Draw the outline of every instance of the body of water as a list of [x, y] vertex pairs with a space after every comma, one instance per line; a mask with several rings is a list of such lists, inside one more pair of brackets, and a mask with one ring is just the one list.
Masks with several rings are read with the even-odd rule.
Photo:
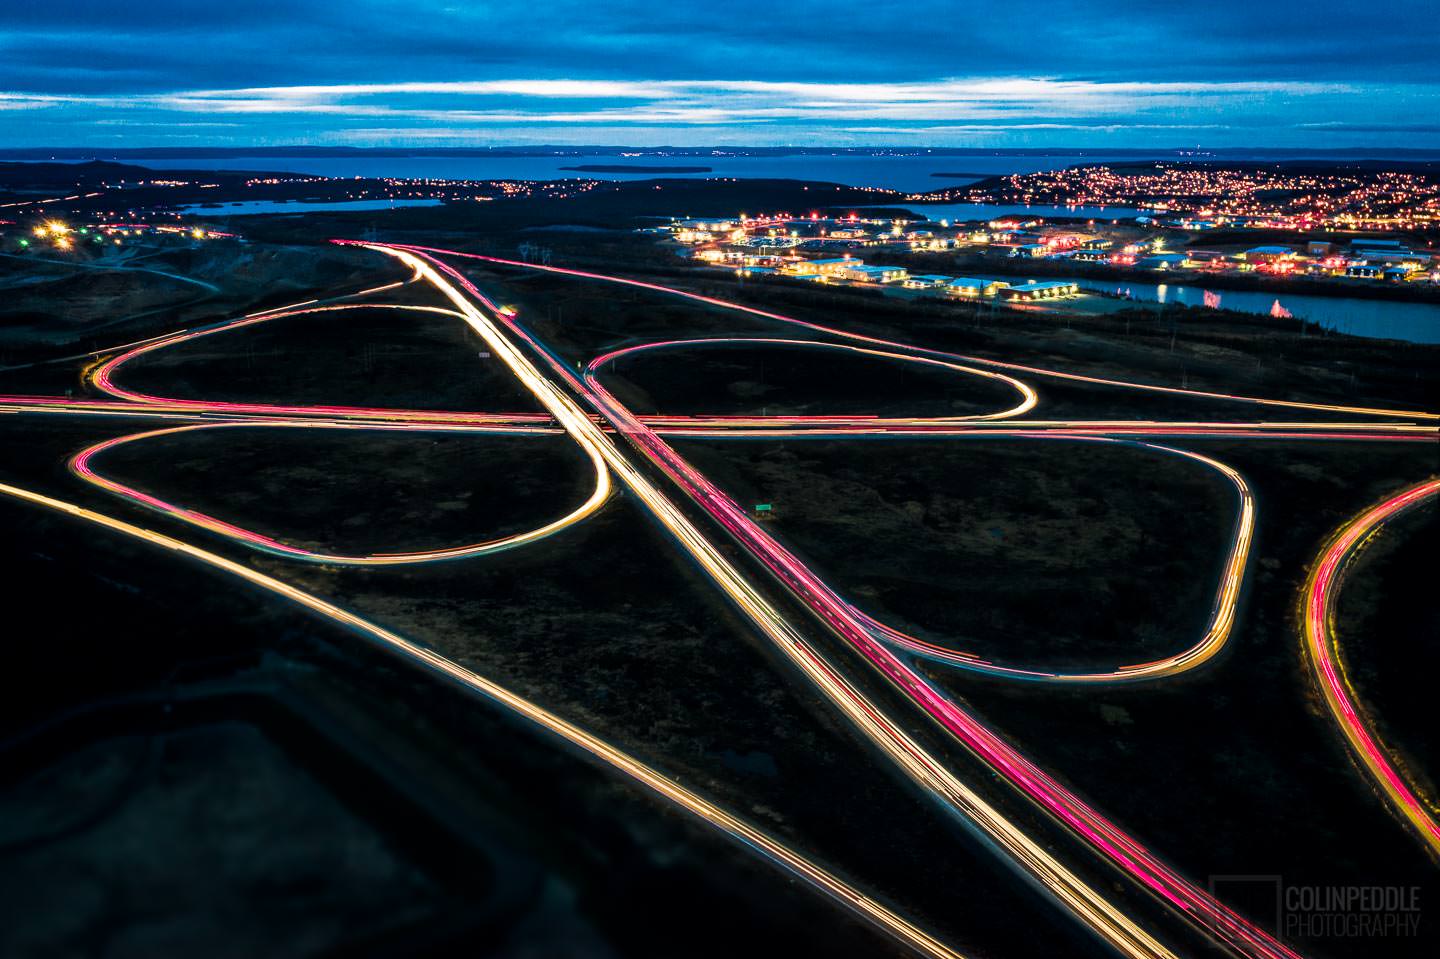
[[962, 203], [944, 203], [940, 204], [906, 205], [905, 209], [931, 220], [948, 220], [954, 222], [978, 220], [984, 221], [1005, 216], [1052, 218], [1065, 217], [1108, 221], [1133, 218], [1151, 213], [1145, 209], [1120, 207], [1059, 206], [1049, 205]]
[[[974, 179], [934, 177], [939, 172], [975, 173], [983, 176], [1053, 170], [1088, 162], [1105, 162], [1102, 156], [921, 156], [818, 155], [765, 157], [646, 157], [587, 156], [517, 157], [365, 157], [303, 157], [151, 158], [126, 156], [119, 161], [157, 169], [205, 169], [286, 172], [336, 177], [381, 177], [491, 180], [548, 180], [578, 178], [630, 180], [668, 176], [690, 178], [734, 177], [799, 179], [918, 192], [966, 184]], [[621, 165], [627, 163], [639, 166], [708, 166], [711, 172], [670, 174], [616, 172], [584, 173], [562, 168], [588, 164]], [[1114, 159], [1134, 161], [1135, 157]]]
[[438, 206], [444, 201], [436, 199], [378, 199], [372, 200], [306, 202], [302, 201], [239, 201], [216, 204], [193, 204], [177, 207], [180, 212], [190, 213], [201, 216], [219, 216], [279, 213], [290, 213], [299, 214], [318, 211], [351, 211], [384, 210], [406, 207]]
[[[1086, 163], [1131, 163], [1158, 160], [1207, 159], [1179, 157], [1162, 151], [1152, 156], [1057, 155], [1041, 156], [996, 154], [955, 156], [920, 153], [899, 155], [687, 156], [654, 156], [622, 157], [615, 154], [525, 157], [521, 156], [370, 156], [363, 154], [326, 157], [241, 156], [220, 158], [127, 156], [116, 158], [97, 153], [95, 157], [162, 170], [234, 170], [295, 173], [336, 177], [374, 177], [491, 180], [547, 180], [581, 178], [629, 180], [669, 176], [691, 178], [721, 177], [802, 179], [909, 192], [926, 192], [965, 184], [987, 176], [1055, 170]], [[643, 166], [709, 167], [711, 172], [662, 174], [639, 172], [584, 173], [563, 168], [584, 165], [626, 165]], [[1224, 156], [1225, 161], [1242, 161], [1251, 158], [1238, 154]], [[974, 176], [941, 178], [937, 173], [962, 173]], [[1274, 162], [1277, 157], [1253, 157]]]
[[[1255, 291], [1212, 290], [1220, 308], [1270, 316], [1276, 303], [1295, 317], [1345, 334], [1431, 344], [1440, 343], [1440, 304], [1399, 302], [1375, 299], [1268, 293]], [[1122, 293], [1137, 301], [1160, 304], [1205, 305], [1205, 288], [1198, 286], [1107, 281], [1088, 278], [1073, 278], [1082, 289], [1109, 294]]]
[[[951, 156], [947, 155], [861, 156], [837, 154], [771, 157], [638, 157], [628, 161], [638, 165], [710, 166], [712, 171], [674, 176], [801, 179], [920, 192], [961, 185], [969, 180], [931, 176], [942, 171], [992, 175], [1059, 169], [1082, 163], [1106, 162], [1106, 157], [1067, 155], [1045, 156]], [[125, 158], [121, 161], [158, 169], [212, 169], [287, 172], [336, 177], [551, 180], [580, 177], [621, 180], [654, 178], [654, 173], [583, 174], [561, 168], [585, 164], [622, 164], [627, 158], [586, 155], [538, 157], [373, 157], [363, 155], [335, 157]], [[1346, 334], [1440, 344], [1440, 305], [1354, 298], [1272, 294], [1252, 291], [1216, 291], [1224, 308], [1270, 316], [1276, 300], [1293, 315]], [[906, 207], [931, 219], [978, 220], [1017, 215], [1114, 220], [1145, 214], [1141, 209], [1118, 207], [1068, 207], [995, 204], [929, 204]], [[375, 210], [436, 204], [440, 201], [415, 199], [317, 203], [255, 201], [186, 209], [209, 216], [337, 210]], [[1084, 289], [1113, 294], [1118, 288], [1141, 302], [1204, 305], [1204, 288], [1196, 286], [1103, 281], [1086, 278], [1076, 280]], [[1137, 162], [1144, 157], [1112, 157], [1113, 162]], [[1154, 159], [1176, 159], [1173, 155], [1157, 154]]]

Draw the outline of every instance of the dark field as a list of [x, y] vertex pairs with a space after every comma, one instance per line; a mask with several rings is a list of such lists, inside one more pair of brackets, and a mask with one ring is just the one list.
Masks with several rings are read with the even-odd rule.
[[[1214, 665], [1165, 682], [1104, 689], [1061, 689], [973, 679], [957, 672], [931, 671], [1027, 748], [1039, 765], [1056, 770], [1086, 796], [1190, 875], [1281, 875], [1292, 885], [1419, 885], [1423, 902], [1440, 896], [1432, 861], [1355, 767], [1320, 700], [1299, 645], [1298, 600], [1306, 568], [1335, 526], [1382, 496], [1434, 472], [1432, 449], [1350, 444], [1308, 448], [1289, 444], [1233, 445], [1213, 442], [1195, 445], [1236, 467], [1253, 482], [1259, 509], [1252, 578], [1229, 649]], [[1297, 943], [1306, 954], [1341, 957], [1375, 955], [1373, 942], [1328, 939]], [[1408, 666], [1386, 674], [1396, 700], [1427, 696], [1429, 676]], [[1420, 938], [1386, 940], [1384, 956], [1428, 956], [1435, 919], [1426, 915]], [[1434, 543], [1417, 542], [1414, 548], [1434, 554]]]
[[[886, 956], [898, 948], [759, 859], [501, 707], [373, 647], [362, 637], [166, 551], [6, 498], [0, 502], [0, 555], [15, 625], [0, 705], [0, 894], [24, 909], [0, 928], [0, 954], [39, 955], [36, 942], [107, 954], [649, 956], [738, 954]], [[85, 445], [170, 421], [0, 414], [0, 478], [178, 537], [338, 603], [568, 718], [766, 830], [975, 957], [1098, 957], [1106, 951], [875, 750], [725, 597], [634, 494], [620, 488], [595, 515], [538, 543], [484, 558], [416, 566], [347, 568], [279, 559], [114, 497], [71, 476], [65, 462]], [[1134, 444], [1037, 439], [675, 439], [676, 448], [741, 505], [773, 504], [767, 529], [861, 610], [937, 644], [1013, 666], [1070, 670], [1143, 662], [1193, 646], [1205, 627], [1238, 506], [1229, 481], [1193, 460]], [[1307, 569], [1334, 528], [1379, 497], [1440, 470], [1434, 443], [1156, 440], [1216, 457], [1242, 472], [1255, 490], [1259, 524], [1229, 647], [1203, 668], [1164, 681], [1105, 687], [1008, 682], [926, 661], [920, 672], [1203, 889], [1212, 876], [1280, 875], [1288, 885], [1419, 885], [1425, 925], [1415, 940], [1305, 939], [1296, 944], [1317, 959], [1431, 956], [1436, 938], [1434, 863], [1355, 768], [1319, 699], [1301, 651], [1297, 605]], [[734, 278], [686, 265], [652, 238], [621, 232], [678, 201], [607, 189], [573, 208], [533, 201], [405, 210], [381, 217], [381, 236], [514, 255], [518, 240], [557, 222], [616, 228], [615, 232], [545, 232], [555, 263], [654, 280], [870, 335], [1086, 375], [1313, 401], [1431, 408], [1440, 349], [1308, 334], [1214, 311], [1172, 327], [1143, 314], [1066, 318]], [[308, 549], [365, 553], [455, 546], [536, 527], [576, 507], [590, 491], [590, 462], [568, 437], [239, 426], [150, 438], [100, 454], [93, 467], [142, 490]], [[85, 393], [81, 351], [311, 297], [326, 300], [407, 275], [381, 255], [306, 242], [361, 232], [363, 217], [319, 215], [258, 222], [248, 245], [158, 250], [147, 264], [214, 284], [214, 294], [151, 274], [104, 272], [93, 287], [48, 268], [21, 283], [2, 260], [0, 318], [18, 331], [0, 392]], [[115, 374], [121, 385], [162, 396], [252, 403], [531, 413], [541, 406], [459, 319], [372, 308], [278, 319], [144, 356]], [[818, 348], [730, 345], [646, 351], [600, 370], [601, 380], [640, 413], [974, 416], [1011, 408], [1019, 399], [1004, 383], [918, 364]], [[1434, 781], [1434, 507], [1388, 526], [1357, 561], [1338, 608], [1341, 649], [1366, 705], [1426, 790]], [[1199, 936], [931, 724], [619, 437], [619, 446], [820, 651], [989, 802], [1187, 957], [1214, 955]], [[462, 269], [574, 370], [611, 348], [694, 337], [812, 337], [791, 326], [638, 290], [465, 262]], [[1015, 373], [1041, 394], [1030, 419], [1356, 419]], [[51, 331], [32, 314], [31, 281], [75, 309]], [[415, 283], [377, 300], [443, 304]]]
[[307, 292], [356, 281], [355, 289], [401, 277], [391, 266], [370, 262], [351, 251], [335, 248], [316, 256], [313, 250], [286, 246], [240, 246], [232, 241], [218, 240], [195, 244], [179, 239], [149, 242], [134, 241], [133, 248], [93, 250], [83, 243], [63, 261], [40, 249], [22, 256], [0, 256], [0, 366], [48, 360], [69, 353], [98, 349], [307, 298]]
[[307, 549], [350, 555], [435, 549], [477, 543], [540, 527], [581, 505], [595, 486], [593, 465], [564, 437], [250, 427], [241, 426], [186, 432], [144, 440], [104, 452], [91, 463], [101, 473], [133, 487]]
[[518, 385], [498, 361], [481, 359], [486, 345], [456, 317], [407, 311], [364, 308], [287, 316], [254, 326], [219, 332], [138, 357], [118, 370], [115, 381], [131, 389], [163, 397], [288, 405], [333, 405], [490, 412], [537, 411], [540, 407]]
[[693, 414], [942, 416], [953, 417], [993, 414], [1017, 406], [1023, 399], [1018, 390], [1007, 383], [948, 368], [818, 346], [720, 344], [669, 347], [622, 356], [599, 370], [603, 382], [631, 409], [643, 413]]
[[[18, 909], [0, 930], [6, 955], [50, 954], [53, 946], [132, 957], [196, 949], [217, 955], [372, 954], [376, 948], [432, 957], [467, 952], [521, 957], [540, 949], [600, 956], [671, 956], [670, 931], [701, 923], [718, 927], [698, 954], [723, 957], [759, 937], [797, 947], [819, 935], [836, 955], [884, 955], [890, 947], [753, 860], [493, 709], [371, 651], [353, 638], [139, 545], [86, 532], [29, 508], [7, 505], [5, 553], [20, 612], [41, 614], [63, 601], [76, 611], [49, 629], [12, 633], [8, 679], [27, 690], [4, 709], [3, 891]], [[87, 667], [79, 681], [56, 670], [58, 660]], [[48, 908], [59, 895], [71, 904], [63, 912]]]
[[[1348, 405], [1427, 409], [1440, 363], [1440, 347], [1345, 337], [1237, 313], [1198, 310], [1158, 319], [1154, 310], [1067, 316], [954, 302], [903, 300], [869, 290], [822, 287], [782, 280], [743, 279], [656, 256], [654, 249], [635, 251], [639, 238], [616, 238], [603, 243], [604, 252], [621, 260], [603, 260], [594, 244], [569, 251], [561, 265], [621, 274], [738, 302], [844, 330], [962, 354], [1099, 377], [1220, 392]], [[644, 291], [457, 260], [482, 288], [525, 303], [524, 321], [567, 359], [587, 361], [607, 348], [688, 336], [729, 335], [813, 336], [797, 327]], [[1142, 403], [1145, 415], [1253, 419], [1256, 408], [1245, 404], [1177, 398], [1086, 388], [1082, 405], [1053, 407], [1055, 415], [1131, 416]], [[1019, 373], [1046, 396], [1078, 396], [1061, 381]], [[1307, 418], [1305, 412], [1285, 410], [1285, 418]], [[501, 248], [494, 255], [514, 256], [513, 250]]]
[[[895, 902], [929, 902], [933, 923], [961, 943], [1000, 939], [1015, 915], [1030, 915], [1027, 936], [1035, 954], [1095, 955], [1089, 942], [1016, 881], [994, 873], [992, 859], [965, 832], [889, 775], [748, 631], [622, 497], [591, 520], [535, 546], [489, 559], [385, 570], [337, 570], [262, 558], [235, 547], [223, 550], [395, 628], [592, 729], [807, 850]], [[821, 923], [836, 936], [828, 950], [838, 955], [886, 954], [890, 950], [803, 893], [817, 920], [764, 891], [774, 874], [659, 809], [652, 801], [591, 770], [569, 791], [555, 764], [570, 761], [541, 738], [535, 746], [481, 704], [428, 692], [434, 681], [368, 653], [359, 641], [317, 626], [277, 628], [271, 621], [296, 618], [271, 601], [201, 571], [178, 574], [159, 551], [88, 534], [71, 523], [7, 506], [21, 543], [45, 543], [30, 585], [17, 584], [40, 604], [82, 563], [108, 592], [59, 636], [35, 634], [18, 656], [16, 675], [30, 677], [32, 703], [44, 715], [57, 707], [46, 699], [89, 698], [174, 675], [202, 680], [230, 674], [232, 659], [270, 661], [269, 649], [316, 666], [272, 664], [288, 682], [310, 683], [314, 670], [359, 682], [376, 670], [392, 688], [360, 693], [380, 720], [396, 710], [416, 724], [434, 763], [462, 765], [470, 775], [509, 776], [502, 831], [533, 830], [551, 856], [537, 868], [565, 883], [580, 883], [589, 864], [630, 877], [610, 892], [632, 904], [622, 911], [585, 886], [576, 909], [607, 936], [622, 936], [615, 954], [666, 955], [666, 931], [709, 920], [684, 909], [735, 910], [747, 918], [713, 943], [717, 955], [762, 932], [753, 922]], [[46, 472], [12, 463], [2, 477], [117, 511], [104, 496], [79, 488], [56, 466]], [[754, 877], [702, 891], [684, 885], [685, 861], [723, 870], [730, 860]], [[53, 693], [43, 679], [61, 650], [95, 669], [95, 686], [82, 691], [56, 677]], [[168, 638], [138, 660], [108, 637], [149, 632]], [[577, 802], [611, 823], [572, 846]], [[148, 523], [186, 535], [183, 525], [131, 511]], [[636, 925], [636, 911], [660, 910], [647, 934]], [[430, 901], [429, 906], [456, 920], [468, 909]], [[403, 835], [416, 823], [392, 817], [380, 824]], [[475, 882], [474, 867], [451, 862], [463, 883]], [[936, 883], [913, 883], [920, 863]], [[102, 561], [113, 548], [120, 554], [113, 570]], [[403, 737], [387, 749], [414, 750]], [[438, 775], [428, 766], [418, 790]], [[929, 854], [938, 841], [946, 850], [939, 860]], [[457, 829], [476, 815], [461, 809]], [[82, 444], [78, 434], [53, 447]], [[126, 669], [104, 672], [112, 658]]]
[[1435, 796], [1436, 758], [1440, 751], [1433, 715], [1433, 689], [1423, 678], [1436, 676], [1440, 661], [1440, 607], [1433, 594], [1436, 564], [1440, 559], [1440, 509], [1433, 503], [1415, 508], [1369, 542], [1353, 564], [1342, 586], [1335, 628], [1347, 676], [1358, 691], [1362, 705], [1401, 768], [1418, 784], [1421, 795]]
[[1229, 482], [1203, 465], [1145, 448], [1083, 441], [978, 439], [878, 441], [750, 441], [684, 442], [678, 448], [741, 503], [772, 503], [772, 531], [841, 592], [874, 617], [946, 648], [1025, 668], [1083, 670], [1150, 661], [1193, 645], [1202, 635], [1239, 504]]

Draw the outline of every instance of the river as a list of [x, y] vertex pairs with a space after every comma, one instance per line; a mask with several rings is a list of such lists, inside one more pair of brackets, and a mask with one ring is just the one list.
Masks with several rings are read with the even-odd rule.
[[[669, 176], [689, 178], [723, 177], [799, 179], [922, 193], [972, 182], [980, 177], [952, 178], [931, 176], [935, 173], [960, 172], [983, 176], [1059, 169], [1085, 162], [1104, 162], [1104, 157], [1067, 155], [1048, 156], [812, 155], [738, 157], [673, 156], [618, 157], [612, 154], [532, 157], [378, 156], [290, 157], [263, 156], [214, 158], [151, 158], [129, 155], [118, 161], [163, 170], [246, 170], [296, 173], [336, 177], [549, 180], [575, 178], [630, 180]], [[590, 173], [563, 169], [588, 164], [625, 165], [641, 166], [707, 166], [711, 172], [697, 173], [614, 172]]]
[[[1440, 343], [1440, 304], [1396, 302], [1387, 300], [1228, 290], [1211, 290], [1220, 308], [1271, 316], [1276, 304], [1299, 320], [1303, 319], [1335, 331], [1358, 336], [1393, 339], [1430, 344]], [[1089, 278], [1072, 278], [1084, 289], [1111, 294], [1119, 291], [1138, 301], [1161, 304], [1205, 305], [1205, 288], [1196, 286], [1108, 281]]]
[[233, 201], [216, 204], [192, 204], [176, 207], [178, 211], [199, 216], [220, 217], [236, 215], [283, 213], [300, 214], [321, 211], [352, 211], [385, 210], [407, 207], [437, 206], [443, 204], [441, 199], [385, 199], [307, 202], [302, 200], [288, 201]]

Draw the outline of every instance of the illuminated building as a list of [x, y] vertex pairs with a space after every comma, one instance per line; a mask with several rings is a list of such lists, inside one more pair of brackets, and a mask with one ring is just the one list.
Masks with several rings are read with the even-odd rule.
[[1263, 246], [1250, 249], [1241, 254], [1244, 260], [1253, 264], [1272, 264], [1279, 261], [1295, 259], [1297, 255], [1291, 248], [1283, 246]]
[[1188, 250], [1184, 255], [1183, 265], [1189, 268], [1220, 268], [1227, 265], [1229, 258], [1225, 253], [1216, 251]]
[[1001, 281], [972, 278], [957, 278], [948, 284], [947, 293], [953, 296], [965, 298], [977, 298], [994, 296], [997, 292], [1010, 286], [1007, 282]]
[[853, 259], [848, 265], [837, 272], [838, 277], [854, 282], [875, 283], [883, 284], [902, 281], [908, 276], [908, 271], [903, 267], [866, 265]]
[[1140, 269], [1161, 270], [1166, 271], [1187, 265], [1188, 259], [1187, 254], [1177, 253], [1161, 253], [1144, 257], [1138, 260], [1135, 265]]
[[910, 275], [903, 279], [902, 284], [906, 289], [929, 289], [947, 286], [954, 278], [944, 275], [928, 274]]
[[863, 261], [848, 257], [813, 260], [801, 260], [789, 263], [780, 268], [780, 272], [785, 275], [806, 277], [839, 276], [845, 269], [855, 266], [863, 266]]
[[1074, 281], [1032, 281], [1001, 289], [1000, 294], [1008, 299], [1019, 300], [1056, 299], [1078, 294], [1080, 289]]

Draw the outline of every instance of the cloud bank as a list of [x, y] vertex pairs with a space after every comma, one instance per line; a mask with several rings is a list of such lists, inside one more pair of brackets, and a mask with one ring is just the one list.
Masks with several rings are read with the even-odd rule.
[[664, 143], [1023, 145], [1440, 146], [1440, 134], [1427, 119], [1440, 114], [1440, 64], [1424, 31], [1395, 31], [1394, 22], [1423, 15], [1428, 3], [1392, 0], [1383, 23], [1352, 1], [1264, 6], [1225, 0], [1189, 7], [1116, 7], [1049, 0], [1009, 0], [1005, 3], [878, 2], [851, 15], [809, 0], [748, 12], [709, 2], [518, 3], [500, 0], [475, 5], [357, 0], [344, 6], [299, 0], [282, 6], [250, 0], [214, 5], [158, 0], [139, 7], [82, 0], [12, 0], [0, 22], [0, 146], [333, 143], [361, 144]]

